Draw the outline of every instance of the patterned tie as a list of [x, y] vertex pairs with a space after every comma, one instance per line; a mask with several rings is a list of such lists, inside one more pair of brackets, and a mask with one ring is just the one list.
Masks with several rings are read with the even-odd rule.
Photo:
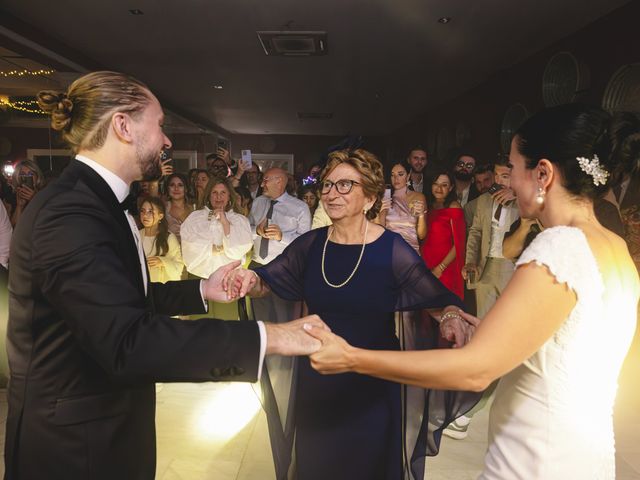
[[[267, 257], [268, 253], [269, 239], [262, 237], [260, 243], [259, 256], [263, 259]], [[277, 200], [271, 200], [271, 202], [265, 218], [266, 218], [267, 222], [265, 224], [265, 228], [268, 226], [269, 222], [268, 222], [272, 217], [274, 206], [277, 202]]]

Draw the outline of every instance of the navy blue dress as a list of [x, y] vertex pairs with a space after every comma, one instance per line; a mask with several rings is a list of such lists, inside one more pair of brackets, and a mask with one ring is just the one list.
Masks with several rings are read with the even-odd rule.
[[[395, 334], [394, 311], [401, 310], [459, 305], [461, 301], [434, 277], [414, 250], [397, 234], [387, 230], [374, 242], [367, 244], [359, 267], [352, 279], [342, 288], [330, 287], [323, 279], [321, 269], [322, 250], [328, 230], [324, 228], [311, 231], [295, 240], [282, 254], [269, 264], [255, 270], [275, 294], [289, 300], [305, 300], [310, 313], [318, 314], [335, 333], [354, 346], [370, 349], [399, 350], [399, 341]], [[298, 479], [349, 480], [402, 479], [402, 445], [401, 388], [399, 384], [359, 374], [321, 375], [311, 368], [308, 357], [300, 357], [295, 390], [295, 448]], [[341, 284], [354, 270], [362, 245], [345, 245], [328, 242], [324, 269], [328, 279], [333, 284]]]

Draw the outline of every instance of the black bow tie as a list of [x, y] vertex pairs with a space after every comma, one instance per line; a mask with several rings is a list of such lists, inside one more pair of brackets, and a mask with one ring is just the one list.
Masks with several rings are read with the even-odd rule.
[[123, 211], [127, 211], [132, 215], [136, 215], [137, 213], [137, 201], [136, 197], [132, 194], [130, 193], [120, 204], [121, 207]]

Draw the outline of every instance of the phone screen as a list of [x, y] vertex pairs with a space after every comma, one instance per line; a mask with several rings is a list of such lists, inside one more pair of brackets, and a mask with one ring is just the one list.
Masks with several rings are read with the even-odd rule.
[[241, 150], [241, 153], [242, 161], [245, 167], [245, 169], [250, 168], [252, 165], [252, 159], [251, 150]]
[[33, 175], [20, 175], [20, 183], [25, 186], [33, 190], [34, 188], [34, 182]]

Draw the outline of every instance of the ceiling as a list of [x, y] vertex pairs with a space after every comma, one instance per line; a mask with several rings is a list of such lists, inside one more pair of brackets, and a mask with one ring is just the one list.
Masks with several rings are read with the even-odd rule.
[[[54, 9], [51, 0], [0, 0], [0, 45], [6, 52], [38, 57], [40, 66], [57, 65], [52, 80], [32, 79], [29, 88], [51, 81], [63, 86], [79, 73], [98, 67], [127, 72], [145, 81], [174, 115], [175, 123], [232, 133], [259, 134], [378, 135], [391, 133], [434, 105], [454, 97], [485, 80], [490, 75], [567, 36], [622, 5], [629, 0], [480, 0], [181, 0], [145, 0], [115, 1], [56, 0]], [[257, 30], [325, 30], [329, 36], [327, 56], [295, 57], [266, 56], [256, 34]], [[331, 118], [300, 120], [297, 112], [331, 113]], [[442, 16], [452, 17], [448, 24], [437, 23]], [[140, 9], [144, 15], [131, 15], [130, 9]], [[0, 79], [0, 94], [7, 94]]]

